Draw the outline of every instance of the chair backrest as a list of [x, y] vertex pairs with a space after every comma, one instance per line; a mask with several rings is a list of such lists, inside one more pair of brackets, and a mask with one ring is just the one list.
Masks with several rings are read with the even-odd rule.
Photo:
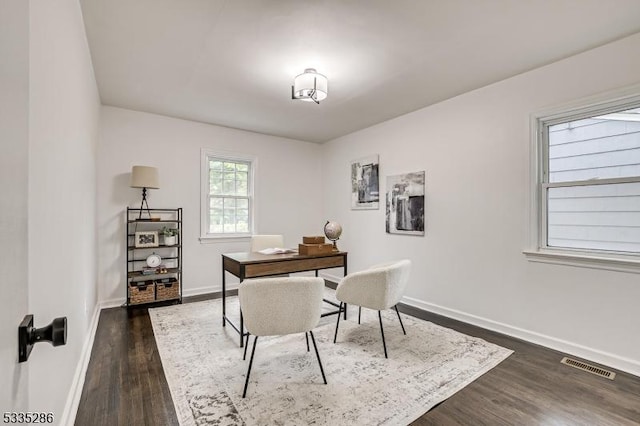
[[251, 252], [256, 252], [268, 248], [284, 248], [284, 239], [282, 235], [252, 235], [251, 240]]
[[276, 277], [244, 280], [239, 286], [238, 293], [245, 326], [251, 335], [262, 336], [282, 335], [306, 332], [313, 329], [318, 323], [320, 319], [322, 304], [324, 280], [318, 277]]
[[408, 283], [411, 267], [411, 260], [406, 259], [377, 265], [365, 270], [350, 274], [342, 279], [336, 290], [336, 297], [341, 301], [378, 310], [387, 309], [397, 304], [401, 299]]
[[406, 289], [409, 279], [410, 271], [412, 266], [411, 261], [407, 259], [403, 259], [395, 262], [372, 267], [370, 270], [380, 270], [384, 272], [388, 285], [387, 299], [385, 305], [389, 305], [386, 308], [394, 306], [400, 301]]

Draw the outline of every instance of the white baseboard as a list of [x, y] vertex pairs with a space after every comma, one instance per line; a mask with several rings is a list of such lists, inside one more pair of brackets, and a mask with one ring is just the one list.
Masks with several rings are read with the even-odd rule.
[[117, 299], [112, 299], [100, 302], [99, 301], [100, 309], [104, 309], [123, 306], [126, 302], [125, 298], [115, 298]]
[[[205, 287], [201, 287], [193, 289], [183, 289], [183, 297], [195, 296], [210, 293], [221, 292], [222, 290], [221, 286], [209, 286]], [[227, 290], [237, 289], [237, 285], [233, 285], [227, 286]]]
[[564, 340], [542, 334], [477, 316], [405, 296], [402, 300], [402, 303], [430, 312], [507, 335], [588, 360], [632, 374], [640, 377], [640, 362]]
[[92, 350], [101, 311], [103, 307], [101, 303], [97, 303], [92, 316], [88, 334], [86, 337], [67, 398], [64, 410], [61, 417], [60, 426], [72, 426], [74, 425], [80, 401]]

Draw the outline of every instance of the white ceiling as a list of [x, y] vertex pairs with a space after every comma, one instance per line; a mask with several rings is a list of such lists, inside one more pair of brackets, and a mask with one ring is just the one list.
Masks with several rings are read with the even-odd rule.
[[[89, 44], [102, 103], [109, 105], [308, 141], [323, 142], [640, 31], [640, 0], [194, 0], [81, 0]], [[329, 97], [319, 105], [290, 99], [293, 77], [311, 66], [329, 78]]]

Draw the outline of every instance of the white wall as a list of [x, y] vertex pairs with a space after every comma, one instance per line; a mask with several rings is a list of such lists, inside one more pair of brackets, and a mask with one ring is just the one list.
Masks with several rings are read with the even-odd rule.
[[[257, 233], [283, 233], [287, 246], [297, 246], [302, 236], [321, 233], [324, 224], [321, 200], [321, 149], [319, 145], [151, 114], [104, 106], [101, 110], [97, 192], [98, 197], [99, 257], [100, 300], [109, 303], [123, 303], [125, 298], [124, 210], [126, 206], [140, 207], [141, 190], [129, 187], [131, 165], [145, 165], [159, 167], [160, 190], [149, 190], [148, 200], [150, 208], [184, 207], [183, 256], [183, 295], [216, 291], [221, 288], [221, 253], [249, 250], [249, 241], [222, 242], [206, 244], [200, 243], [200, 175], [201, 149], [206, 148], [256, 156], [258, 160], [256, 182]], [[228, 277], [228, 283], [238, 282]]]
[[34, 314], [36, 326], [44, 326], [56, 317], [68, 317], [68, 345], [55, 348], [48, 344], [37, 344], [29, 360], [29, 407], [31, 411], [52, 411], [57, 422], [61, 421], [69, 393], [77, 383], [78, 368], [96, 304], [96, 273], [97, 269], [95, 192], [96, 154], [99, 111], [100, 105], [78, 0], [30, 1], [29, 150], [29, 209], [28, 214], [29, 240], [29, 311]]
[[18, 364], [17, 327], [27, 313], [27, 223], [28, 143], [29, 24], [29, 3], [22, 0], [7, 0], [0, 2], [0, 75], [0, 176], [1, 193], [0, 202], [0, 233], [3, 241], [0, 246], [0, 341], [0, 411], [25, 411], [28, 407], [28, 364]]
[[[350, 252], [350, 270], [354, 271], [386, 259], [411, 258], [414, 268], [405, 301], [418, 306], [560, 349], [640, 375], [640, 341], [638, 337], [640, 286], [637, 274], [528, 262], [522, 253], [529, 245], [529, 117], [532, 112], [607, 90], [638, 83], [640, 78], [640, 38], [639, 34], [460, 96], [335, 140], [323, 145], [325, 215], [343, 224], [341, 247]], [[426, 233], [424, 237], [389, 235], [384, 232], [384, 206], [375, 211], [351, 211], [349, 201], [349, 161], [371, 154], [380, 154], [381, 195], [386, 188], [386, 175], [426, 170]]]

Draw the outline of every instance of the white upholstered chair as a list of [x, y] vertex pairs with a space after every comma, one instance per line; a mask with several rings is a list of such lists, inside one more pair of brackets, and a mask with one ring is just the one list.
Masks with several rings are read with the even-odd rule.
[[276, 278], [263, 278], [246, 280], [239, 287], [238, 292], [241, 310], [244, 316], [244, 323], [248, 333], [254, 336], [254, 340], [243, 392], [243, 399], [246, 394], [258, 337], [304, 333], [307, 340], [307, 351], [309, 351], [308, 334], [311, 337], [324, 383], [327, 383], [312, 330], [318, 324], [321, 314], [324, 280], [317, 277], [280, 277]]
[[251, 240], [251, 252], [257, 252], [264, 249], [269, 248], [284, 248], [284, 239], [282, 235], [252, 235]]
[[[401, 260], [377, 265], [365, 270], [349, 274], [342, 279], [337, 286], [335, 295], [340, 303], [340, 310], [344, 309], [343, 304], [358, 305], [360, 310], [363, 307], [378, 310], [378, 314], [380, 325], [385, 358], [387, 357], [387, 351], [382, 322], [381, 311], [394, 307], [405, 335], [407, 335], [396, 305], [401, 299], [407, 285], [411, 267], [411, 260]], [[336, 342], [340, 318], [339, 314], [334, 337], [334, 343]]]

